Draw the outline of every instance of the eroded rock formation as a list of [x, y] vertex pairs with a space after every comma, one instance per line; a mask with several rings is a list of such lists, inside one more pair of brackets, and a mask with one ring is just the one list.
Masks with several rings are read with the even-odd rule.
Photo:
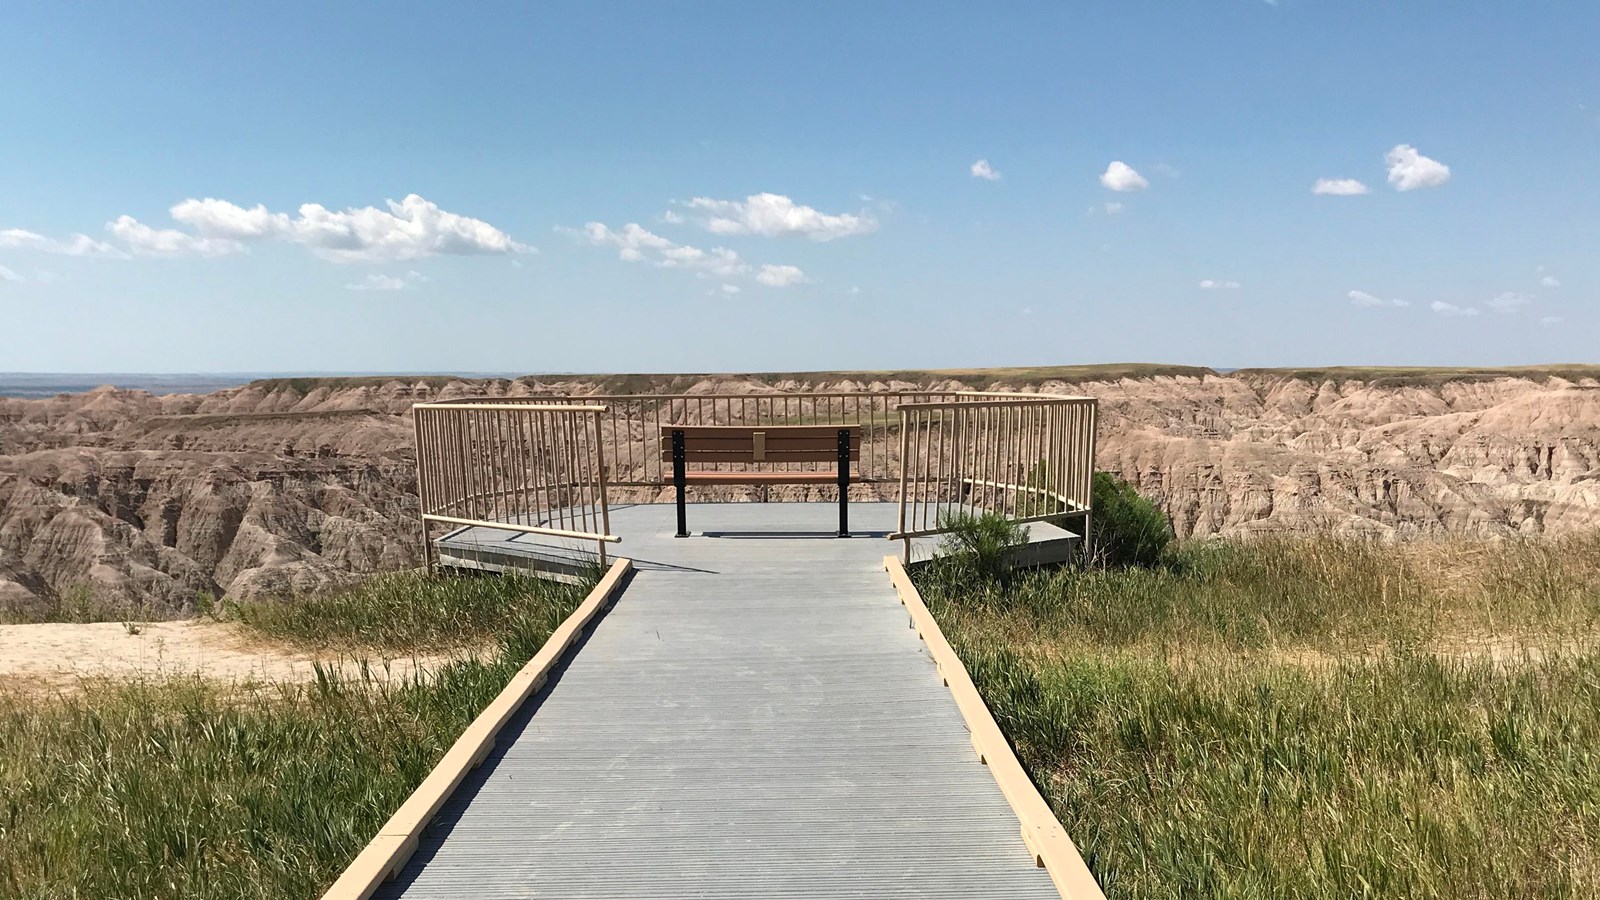
[[[730, 376], [615, 377], [588, 379], [279, 379], [203, 395], [156, 396], [107, 388], [43, 400], [0, 400], [0, 609], [47, 605], [87, 591], [106, 603], [143, 602], [156, 614], [189, 609], [199, 593], [252, 596], [318, 588], [365, 573], [416, 564], [418, 551], [410, 403], [463, 396], [668, 390], [679, 392], [989, 387], [989, 375], [847, 374], [769, 378]], [[1132, 481], [1167, 507], [1180, 536], [1316, 529], [1407, 536], [1444, 533], [1509, 534], [1565, 531], [1600, 526], [1600, 380], [1590, 371], [1454, 374], [1309, 373], [1167, 369], [1165, 373], [1076, 371], [1062, 378], [1047, 370], [1001, 378], [1008, 389], [1085, 392], [1102, 400], [1099, 466]]]

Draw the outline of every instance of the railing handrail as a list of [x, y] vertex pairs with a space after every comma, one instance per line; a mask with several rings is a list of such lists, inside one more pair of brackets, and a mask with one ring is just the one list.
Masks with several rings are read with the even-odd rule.
[[421, 402], [414, 404], [412, 408], [437, 409], [463, 409], [480, 410], [509, 409], [522, 410], [533, 409], [578, 412], [603, 412], [609, 409], [607, 405], [533, 402], [502, 402], [510, 398], [495, 398], [482, 401], [471, 399]]
[[554, 393], [543, 395], [456, 398], [451, 400], [421, 401], [412, 405], [436, 408], [458, 405], [480, 407], [502, 403], [516, 406], [585, 401], [687, 400], [777, 398], [806, 399], [810, 398], [913, 397], [947, 396], [1006, 399], [1039, 399], [1094, 402], [1096, 398], [1083, 395], [1071, 395], [1023, 391], [969, 391], [947, 390], [869, 391], [763, 391], [737, 393], [712, 392], [704, 393], [660, 393], [608, 394]]

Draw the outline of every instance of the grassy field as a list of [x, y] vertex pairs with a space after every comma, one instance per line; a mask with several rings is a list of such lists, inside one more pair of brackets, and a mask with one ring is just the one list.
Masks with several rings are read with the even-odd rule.
[[1552, 541], [1384, 545], [1318, 538], [1183, 546], [1156, 570], [1040, 573], [1003, 584], [947, 569], [919, 572], [918, 584], [1029, 769], [1113, 898], [1590, 897], [1600, 895], [1600, 654], [1591, 640], [1600, 611], [1600, 536]]
[[[475, 715], [581, 600], [587, 588], [516, 579], [446, 579], [407, 575], [382, 577], [358, 589], [296, 601], [276, 611], [264, 605], [241, 609], [244, 624], [265, 637], [349, 650], [353, 661], [307, 685], [275, 685], [252, 690], [189, 678], [135, 682], [87, 682], [68, 696], [0, 690], [0, 897], [237, 898], [303, 898], [317, 895], [338, 873], [417, 784]], [[426, 649], [489, 644], [488, 652], [400, 678], [376, 678], [359, 659], [363, 649]]]

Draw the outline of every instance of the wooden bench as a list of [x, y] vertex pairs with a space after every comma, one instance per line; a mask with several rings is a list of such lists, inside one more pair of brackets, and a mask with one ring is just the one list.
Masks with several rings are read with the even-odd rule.
[[[662, 425], [661, 430], [661, 460], [672, 462], [677, 508], [677, 537], [689, 537], [686, 526], [685, 493], [688, 484], [838, 484], [839, 493], [839, 537], [848, 537], [848, 489], [851, 479], [851, 462], [860, 459], [861, 430], [859, 425], [680, 426]], [[689, 463], [775, 464], [833, 462], [835, 471], [688, 471]]]

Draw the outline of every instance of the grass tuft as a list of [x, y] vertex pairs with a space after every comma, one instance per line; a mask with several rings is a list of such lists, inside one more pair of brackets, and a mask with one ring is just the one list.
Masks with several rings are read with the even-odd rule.
[[344, 649], [413, 652], [455, 649], [493, 641], [498, 636], [517, 631], [525, 617], [542, 615], [553, 599], [569, 596], [573, 588], [550, 581], [520, 575], [486, 576], [473, 575], [433, 576], [413, 571], [376, 576], [349, 587], [310, 595], [229, 603], [231, 613], [244, 625], [265, 637], [320, 649]]

